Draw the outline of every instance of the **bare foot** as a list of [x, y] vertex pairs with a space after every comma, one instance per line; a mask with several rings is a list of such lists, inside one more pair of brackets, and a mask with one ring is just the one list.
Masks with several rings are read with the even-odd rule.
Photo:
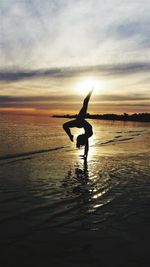
[[80, 155], [80, 159], [81, 158], [85, 160], [87, 160], [87, 155]]

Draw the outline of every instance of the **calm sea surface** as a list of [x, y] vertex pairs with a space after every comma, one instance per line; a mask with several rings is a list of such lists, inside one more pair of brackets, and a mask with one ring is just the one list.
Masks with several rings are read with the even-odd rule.
[[[139, 221], [144, 225], [148, 220], [148, 214], [150, 194], [149, 165], [149, 128], [150, 124], [146, 123], [91, 120], [88, 121], [93, 125], [94, 134], [90, 141], [90, 148], [88, 160], [85, 163], [81, 157], [83, 150], [76, 150], [75, 143], [71, 143], [62, 128], [62, 125], [66, 119], [60, 119], [43, 117], [2, 115], [0, 117], [0, 229], [1, 243], [6, 243], [13, 242], [18, 239], [31, 234], [39, 229], [54, 228], [58, 231], [67, 232], [88, 229], [92, 231], [106, 226], [113, 221], [117, 221], [119, 225], [125, 220]], [[75, 136], [83, 131], [79, 129], [72, 129]]]

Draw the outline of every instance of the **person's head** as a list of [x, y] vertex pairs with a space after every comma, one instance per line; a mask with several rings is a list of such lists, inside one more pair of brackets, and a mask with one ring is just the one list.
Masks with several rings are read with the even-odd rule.
[[78, 135], [76, 145], [77, 148], [80, 148], [81, 146], [85, 146], [87, 141], [87, 138], [85, 134], [80, 134], [82, 135]]

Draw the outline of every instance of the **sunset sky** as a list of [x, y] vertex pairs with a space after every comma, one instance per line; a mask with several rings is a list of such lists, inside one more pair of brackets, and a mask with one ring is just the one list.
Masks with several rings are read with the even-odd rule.
[[0, 111], [3, 112], [16, 112], [20, 113], [24, 112], [38, 114], [54, 114], [77, 113], [81, 105], [85, 94], [93, 85], [95, 89], [89, 107], [89, 113], [119, 113], [150, 112], [150, 89], [149, 91], [150, 80], [150, 0], [51, 0], [0, 0]]

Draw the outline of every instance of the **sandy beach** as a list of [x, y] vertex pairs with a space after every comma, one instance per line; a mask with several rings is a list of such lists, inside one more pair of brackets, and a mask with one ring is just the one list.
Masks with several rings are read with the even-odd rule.
[[[1, 212], [0, 227], [0, 246], [1, 256], [0, 260], [1, 266], [94, 266], [108, 267], [112, 266], [123, 267], [130, 266], [141, 267], [149, 266], [149, 224], [150, 220], [149, 209], [149, 191], [150, 187], [149, 176], [149, 124], [116, 122], [92, 121], [95, 135], [91, 138], [89, 155], [87, 163], [80, 157], [83, 151], [75, 149], [74, 143], [70, 143], [62, 129], [64, 119], [30, 118], [30, 124], [27, 117], [21, 118], [19, 116], [14, 119], [7, 117], [1, 116], [1, 136], [2, 142], [0, 158], [0, 208]], [[8, 130], [11, 123], [11, 138]]]

